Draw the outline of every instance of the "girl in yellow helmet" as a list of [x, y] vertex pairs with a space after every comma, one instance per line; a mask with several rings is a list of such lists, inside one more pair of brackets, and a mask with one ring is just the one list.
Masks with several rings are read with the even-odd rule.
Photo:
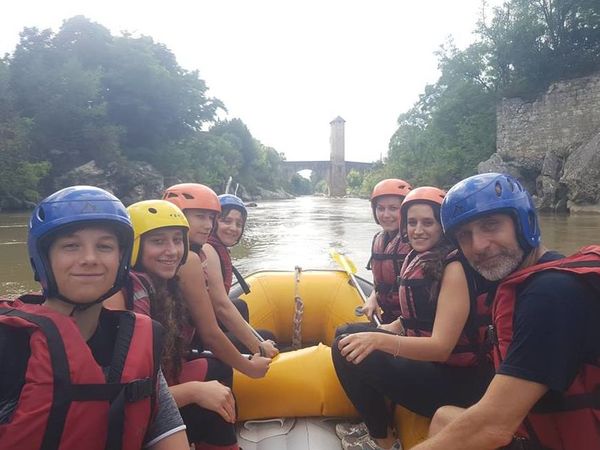
[[[128, 309], [148, 315], [162, 324], [165, 329], [165, 349], [162, 360], [163, 369], [172, 393], [186, 425], [189, 442], [194, 444], [196, 449], [238, 449], [234, 427], [235, 419], [235, 402], [231, 391], [232, 369], [214, 357], [194, 357], [191, 352], [192, 340], [195, 332], [183, 299], [185, 289], [180, 286], [178, 272], [184, 268], [189, 254], [188, 235], [189, 225], [181, 210], [171, 203], [161, 200], [148, 200], [131, 205], [128, 209], [134, 227], [134, 239], [131, 263], [133, 269], [122, 301]], [[203, 302], [209, 305], [205, 313], [210, 316], [212, 312], [209, 301], [206, 297]]]

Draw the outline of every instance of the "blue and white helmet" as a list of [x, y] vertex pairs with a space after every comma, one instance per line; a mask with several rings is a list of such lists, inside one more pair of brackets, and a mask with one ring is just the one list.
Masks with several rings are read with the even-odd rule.
[[114, 229], [118, 237], [123, 253], [115, 282], [110, 291], [94, 303], [100, 302], [120, 290], [127, 278], [130, 256], [133, 243], [133, 228], [126, 209], [119, 199], [102, 189], [91, 186], [72, 186], [60, 190], [41, 201], [34, 210], [29, 223], [28, 248], [30, 260], [35, 276], [36, 281], [40, 282], [46, 297], [56, 297], [73, 304], [73, 302], [62, 297], [58, 290], [48, 257], [48, 249], [54, 237], [60, 232], [71, 227], [76, 228], [82, 225], [107, 225]]
[[537, 215], [531, 198], [529, 194], [516, 179], [509, 175], [497, 173], [484, 173], [467, 178], [454, 185], [448, 192], [441, 206], [441, 220], [445, 235], [453, 240], [453, 234], [460, 225], [482, 216], [494, 213], [510, 213], [515, 220], [517, 237], [520, 245], [526, 253], [539, 246], [541, 235]]

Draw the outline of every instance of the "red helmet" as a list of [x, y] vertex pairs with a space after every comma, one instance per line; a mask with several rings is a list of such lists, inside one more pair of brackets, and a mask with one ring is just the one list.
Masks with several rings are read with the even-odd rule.
[[219, 200], [215, 192], [207, 186], [196, 183], [183, 183], [169, 187], [165, 192], [162, 200], [166, 200], [176, 205], [183, 211], [187, 209], [200, 209], [214, 211], [220, 214], [221, 208]]
[[425, 187], [420, 187], [413, 190], [406, 196], [401, 206], [401, 231], [403, 236], [405, 236], [407, 232], [406, 219], [409, 206], [414, 203], [424, 203], [432, 206], [436, 220], [440, 223], [440, 209], [446, 193], [445, 191], [436, 187], [424, 186]]
[[380, 224], [376, 216], [376, 199], [380, 197], [389, 195], [398, 196], [404, 199], [411, 190], [412, 188], [408, 182], [400, 179], [384, 179], [374, 186], [371, 196], [371, 204], [374, 218], [376, 223]]

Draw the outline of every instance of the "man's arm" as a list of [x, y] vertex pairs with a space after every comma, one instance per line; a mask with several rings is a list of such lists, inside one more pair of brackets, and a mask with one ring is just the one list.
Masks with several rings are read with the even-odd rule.
[[513, 377], [502, 375], [496, 375], [493, 379], [482, 399], [476, 404], [466, 410], [457, 418], [432, 438], [415, 447], [414, 450], [445, 450], [449, 449], [478, 450], [496, 449], [509, 444], [515, 432], [530, 410], [534, 405], [547, 391], [547, 386]]

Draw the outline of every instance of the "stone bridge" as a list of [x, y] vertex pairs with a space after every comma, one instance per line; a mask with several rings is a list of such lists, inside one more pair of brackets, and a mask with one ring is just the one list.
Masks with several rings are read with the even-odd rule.
[[[311, 170], [317, 179], [324, 179], [329, 180], [330, 169], [332, 165], [331, 161], [327, 160], [328, 161], [283, 161], [282, 165], [288, 180], [296, 173], [305, 170]], [[374, 164], [374, 163], [359, 162], [345, 161], [345, 173], [347, 173], [351, 170], [355, 170], [361, 173], [372, 169]]]
[[313, 175], [313, 180], [326, 180], [329, 190], [329, 196], [336, 197], [340, 197], [346, 195], [346, 174], [351, 170], [355, 170], [361, 173], [365, 171], [369, 170], [373, 167], [373, 163], [355, 162], [345, 161], [345, 120], [339, 116], [330, 122], [331, 129], [330, 140], [330, 146], [331, 148], [329, 161], [283, 161], [283, 168], [289, 181], [295, 173], [304, 170], [311, 170]]

